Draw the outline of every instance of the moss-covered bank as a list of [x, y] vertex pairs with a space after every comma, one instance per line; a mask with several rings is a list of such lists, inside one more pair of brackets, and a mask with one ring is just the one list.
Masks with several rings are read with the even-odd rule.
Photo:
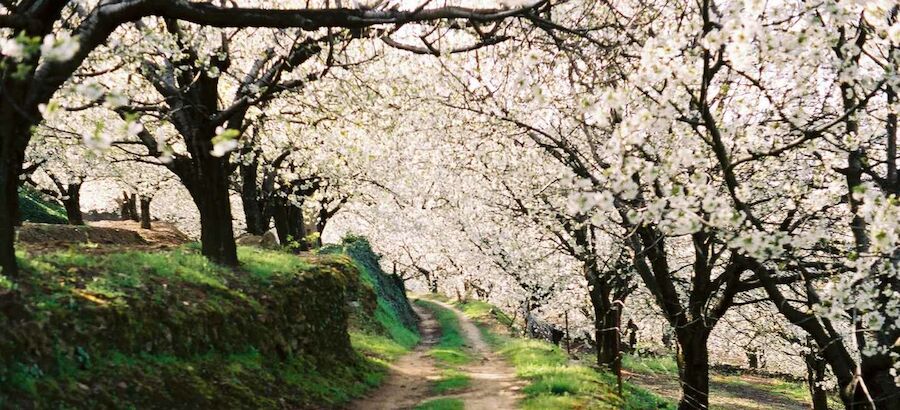
[[[242, 268], [234, 272], [209, 263], [192, 246], [158, 253], [135, 252], [93, 255], [70, 251], [32, 256], [21, 253], [22, 278], [0, 280], [0, 408], [318, 408], [338, 405], [376, 385], [384, 374], [383, 366], [356, 353], [348, 333], [348, 322], [377, 322], [376, 307], [383, 304], [353, 260], [341, 251], [301, 258], [285, 253], [245, 248], [239, 250]], [[371, 319], [362, 306], [372, 304]], [[416, 334], [401, 326], [413, 340]], [[362, 316], [351, 320], [351, 313]]]
[[[379, 263], [380, 257], [374, 253], [369, 243], [365, 238], [354, 236], [345, 237], [340, 245], [330, 245], [323, 248], [318, 252], [322, 254], [342, 254], [347, 256], [353, 261], [360, 271], [363, 285], [371, 288], [377, 298], [376, 314], [382, 316], [388, 316], [393, 320], [399, 320], [399, 324], [406, 329], [417, 329], [417, 318], [407, 298], [402, 279], [394, 274], [389, 274], [383, 271]], [[381, 324], [385, 323], [382, 319]]]
[[45, 195], [27, 186], [20, 189], [18, 197], [22, 220], [32, 222], [58, 224], [66, 224], [68, 220], [66, 214], [64, 207], [56, 201], [49, 198]]

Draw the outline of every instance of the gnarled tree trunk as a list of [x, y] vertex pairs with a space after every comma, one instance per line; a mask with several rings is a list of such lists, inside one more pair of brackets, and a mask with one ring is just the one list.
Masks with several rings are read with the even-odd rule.
[[[18, 271], [16, 263], [14, 246], [15, 236], [15, 228], [20, 222], [18, 196], [18, 184], [17, 165], [22, 161], [16, 161], [9, 152], [9, 146], [8, 135], [2, 135], [0, 154], [0, 269], [0, 274], [10, 277], [15, 276]], [[5, 125], [0, 125], [0, 128], [5, 128]]]
[[228, 186], [229, 172], [226, 160], [209, 155], [210, 146], [205, 152], [201, 150], [189, 160], [178, 164], [173, 168], [188, 190], [200, 213], [201, 235], [201, 253], [214, 262], [227, 266], [237, 267], [238, 261], [235, 240], [233, 234], [233, 225]]
[[139, 221], [139, 217], [137, 209], [137, 194], [131, 195], [123, 191], [122, 195], [122, 199], [120, 205], [120, 212], [122, 220], [126, 220]]
[[597, 280], [589, 280], [590, 286], [589, 294], [594, 314], [594, 328], [597, 345], [597, 364], [611, 370], [617, 374], [619, 370], [617, 365], [620, 352], [620, 339], [619, 326], [621, 318], [621, 310], [614, 307], [610, 297], [611, 293], [609, 287], [602, 284]]

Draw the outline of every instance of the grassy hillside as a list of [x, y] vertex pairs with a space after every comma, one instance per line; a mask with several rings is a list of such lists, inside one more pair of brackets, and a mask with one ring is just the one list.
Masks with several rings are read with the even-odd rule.
[[41, 223], [64, 224], [68, 222], [65, 210], [60, 204], [47, 198], [42, 194], [29, 187], [22, 187], [19, 192], [19, 205], [22, 215], [22, 220], [25, 221]]
[[383, 362], [415, 345], [418, 336], [389, 311], [378, 312], [378, 307], [387, 303], [357, 267], [360, 263], [341, 251], [306, 257], [245, 247], [238, 251], [243, 266], [236, 272], [211, 264], [199, 255], [195, 245], [157, 253], [140, 252], [85, 254], [78, 250], [36, 255], [18, 254], [23, 273], [16, 281], [0, 278], [0, 408], [310, 408], [337, 407], [377, 385], [386, 373]]

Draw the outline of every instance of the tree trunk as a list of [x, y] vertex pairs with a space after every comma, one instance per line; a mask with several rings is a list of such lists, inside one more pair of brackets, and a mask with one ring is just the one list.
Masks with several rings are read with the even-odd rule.
[[756, 347], [750, 348], [746, 350], [747, 360], [748, 358], [748, 368], [752, 370], [756, 370], [760, 368], [760, 352]]
[[813, 410], [828, 410], [828, 402], [827, 391], [823, 388], [821, 383], [824, 381], [826, 373], [826, 361], [814, 352], [809, 352], [804, 354], [807, 371], [807, 386], [811, 395], [812, 407]]
[[704, 329], [684, 328], [678, 331], [678, 338], [680, 346], [680, 353], [678, 357], [679, 373], [682, 386], [682, 397], [678, 407], [679, 410], [705, 410], [709, 408], [709, 362], [707, 346], [708, 332]]
[[82, 184], [80, 183], [73, 183], [66, 186], [65, 196], [62, 202], [66, 211], [69, 226], [70, 225], [84, 225], [83, 215], [80, 206], [80, 191]]
[[597, 272], [591, 266], [585, 265], [585, 275], [589, 285], [589, 295], [593, 309], [595, 338], [597, 346], [596, 351], [597, 364], [616, 372], [616, 365], [620, 352], [620, 344], [619, 323], [621, 315], [620, 309], [614, 309], [609, 285], [601, 281]]
[[[2, 148], [0, 148], [0, 269], [0, 274], [12, 278], [16, 276], [18, 272], [16, 262], [14, 245], [15, 235], [15, 227], [20, 219], [18, 205], [18, 187], [17, 164], [8, 151], [8, 135], [2, 135]], [[0, 124], [0, 128], [5, 127]]]
[[301, 251], [305, 251], [309, 250], [309, 246], [305, 241], [306, 231], [302, 208], [290, 203], [286, 200], [280, 199], [273, 204], [273, 216], [279, 240], [282, 244], [287, 244], [296, 243], [296, 250]]
[[428, 282], [429, 289], [431, 293], [436, 294], [438, 293], [438, 283], [437, 279], [435, 275], [429, 275]]
[[227, 266], [236, 267], [238, 262], [235, 239], [233, 233], [233, 225], [228, 186], [228, 180], [229, 174], [226, 161], [212, 157], [207, 154], [192, 159], [189, 164], [182, 164], [183, 168], [179, 169], [177, 173], [188, 190], [200, 213], [201, 235], [201, 253], [212, 261]]
[[241, 194], [242, 204], [246, 222], [246, 230], [249, 234], [256, 235], [262, 235], [268, 230], [269, 220], [265, 212], [265, 204], [260, 199], [259, 187], [257, 181], [258, 162], [254, 159], [249, 165], [241, 165], [240, 169], [241, 179]]
[[129, 216], [132, 221], [139, 222], [139, 217], [137, 205], [137, 193], [129, 197], [128, 205], [129, 209]]
[[329, 218], [327, 208], [325, 204], [321, 205], [321, 206], [316, 219], [316, 228], [317, 232], [321, 235], [323, 233], [326, 226]]
[[278, 236], [279, 241], [283, 246], [287, 246], [289, 238], [288, 227], [288, 218], [286, 210], [280, 200], [276, 200], [271, 206], [272, 210], [273, 219], [277, 236]]
[[302, 251], [308, 251], [310, 247], [306, 240], [307, 232], [302, 207], [293, 205], [289, 208], [290, 222], [292, 231], [300, 245], [299, 250]]
[[[621, 313], [619, 309], [612, 308], [611, 304], [607, 299], [606, 303], [594, 303], [594, 298], [592, 295], [592, 304], [594, 305], [595, 325], [595, 337], [597, 341], [597, 364], [608, 368], [612, 370], [620, 353], [620, 345], [619, 322]], [[591, 293], [596, 292], [592, 289]]]
[[151, 218], [150, 206], [152, 198], [141, 195], [140, 198], [140, 218], [141, 228], [149, 230], [152, 229]]
[[24, 88], [14, 81], [9, 81], [2, 84], [4, 97], [0, 103], [0, 274], [12, 278], [18, 275], [18, 270], [15, 254], [15, 227], [21, 224], [21, 217], [18, 198], [19, 175], [24, 159], [24, 152], [30, 137], [30, 123], [19, 115], [21, 107], [14, 107], [13, 99], [15, 94], [24, 92]]
[[139, 217], [136, 203], [137, 195], [130, 195], [126, 192], [123, 191], [122, 197], [122, 201], [120, 207], [120, 212], [122, 220], [126, 220], [139, 221]]
[[130, 209], [128, 205], [128, 194], [123, 191], [122, 198], [119, 202], [120, 212], [120, 216], [121, 220], [130, 220]]

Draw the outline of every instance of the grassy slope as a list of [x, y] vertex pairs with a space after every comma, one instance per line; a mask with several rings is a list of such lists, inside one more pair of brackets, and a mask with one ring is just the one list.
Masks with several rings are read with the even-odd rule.
[[354, 348], [365, 356], [378, 370], [376, 377], [379, 382], [387, 373], [386, 364], [398, 358], [406, 353], [419, 342], [418, 332], [409, 315], [400, 312], [405, 309], [411, 311], [407, 301], [403, 290], [388, 280], [389, 276], [379, 266], [378, 259], [365, 239], [357, 237], [349, 237], [344, 239], [340, 245], [332, 245], [321, 249], [320, 254], [341, 254], [350, 257], [360, 273], [361, 285], [370, 290], [376, 297], [369, 309], [363, 307], [354, 315], [350, 331], [351, 342]]
[[[110, 408], [143, 408], [200, 407], [257, 408], [338, 406], [378, 385], [386, 373], [385, 361], [395, 358], [417, 343], [418, 336], [384, 305], [380, 294], [369, 295], [380, 308], [360, 313], [353, 323], [369, 323], [353, 330], [349, 341], [361, 355], [352, 353], [342, 358], [331, 358], [327, 355], [290, 354], [281, 359], [262, 354], [251, 345], [230, 347], [226, 352], [210, 347], [207, 351], [187, 354], [110, 352], [95, 356], [80, 348], [59, 354], [51, 371], [30, 362], [16, 363], [0, 368], [0, 405], [31, 400], [54, 402], [55, 398], [63, 398], [73, 407]], [[256, 306], [279, 293], [278, 283], [328, 265], [351, 263], [340, 256], [317, 256], [301, 258], [287, 253], [240, 247], [241, 272], [234, 273], [211, 264], [198, 254], [195, 244], [176, 250], [157, 253], [135, 252], [89, 255], [73, 250], [33, 256], [19, 253], [19, 261], [27, 277], [14, 282], [0, 275], [0, 303], [12, 295], [23, 294], [28, 299], [16, 301], [35, 314], [33, 319], [40, 326], [50, 326], [52, 316], [73, 315], [70, 321], [76, 327], [93, 314], [81, 306], [87, 303], [127, 312], [134, 304], [135, 297], [145, 299], [147, 304], [169, 310], [168, 319], [231, 309], [234, 304]], [[371, 291], [370, 272], [362, 271], [361, 284]], [[194, 333], [189, 327], [181, 333], [193, 337]], [[13, 342], [11, 349], [22, 348]], [[261, 293], [252, 291], [267, 288]]]
[[627, 383], [624, 386], [624, 400], [615, 393], [615, 378], [609, 374], [585, 365], [571, 362], [563, 351], [549, 343], [540, 340], [524, 339], [502, 335], [502, 330], [513, 324], [509, 316], [493, 306], [479, 301], [472, 301], [465, 303], [457, 303], [458, 307], [469, 317], [478, 322], [486, 338], [515, 368], [518, 376], [531, 382], [523, 391], [527, 395], [522, 405], [524, 409], [573, 409], [578, 408], [641, 409], [674, 408], [673, 404], [657, 397], [647, 391]]
[[28, 187], [20, 189], [19, 196], [19, 205], [22, 215], [22, 220], [31, 222], [61, 224], [66, 224], [68, 220], [66, 214], [65, 209], [57, 202], [48, 200], [40, 193]]

